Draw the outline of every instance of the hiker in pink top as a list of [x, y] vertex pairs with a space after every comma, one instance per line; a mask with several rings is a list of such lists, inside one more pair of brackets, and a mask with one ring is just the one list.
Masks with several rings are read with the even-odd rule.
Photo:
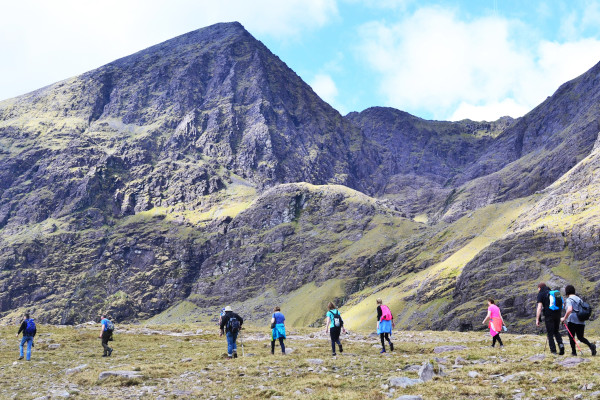
[[494, 304], [494, 300], [491, 298], [487, 300], [488, 304], [488, 312], [486, 317], [483, 321], [484, 326], [489, 318], [489, 324], [490, 334], [493, 338], [492, 347], [495, 347], [496, 341], [498, 341], [501, 348], [504, 346], [500, 337], [500, 332], [502, 331], [503, 321], [500, 310], [498, 306]]

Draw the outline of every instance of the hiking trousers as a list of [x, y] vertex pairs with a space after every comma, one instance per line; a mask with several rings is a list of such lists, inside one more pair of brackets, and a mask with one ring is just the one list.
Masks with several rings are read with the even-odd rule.
[[227, 343], [228, 349], [228, 356], [231, 357], [235, 351], [236, 354], [237, 352], [237, 346], [236, 342], [239, 331], [235, 331], [237, 332], [226, 332]]
[[[279, 337], [278, 339], [281, 347], [282, 353], [285, 354], [285, 348], [284, 339], [283, 337]], [[271, 342], [271, 353], [274, 354], [275, 345], [276, 341], [274, 338]]]
[[385, 332], [386, 333], [380, 333], [380, 337], [381, 343], [383, 350], [385, 350], [385, 339], [390, 345], [391, 348], [392, 344], [391, 340], [389, 336], [389, 333]]
[[501, 341], [500, 335], [498, 332], [493, 338], [492, 347], [495, 347], [496, 342], [499, 342], [499, 345], [502, 346], [503, 346], [502, 339]]
[[562, 338], [559, 332], [560, 324], [560, 319], [561, 317], [559, 311], [551, 316], [545, 316], [545, 323], [550, 351], [553, 353], [556, 353], [556, 346], [554, 340], [555, 338], [557, 343], [560, 348], [563, 348], [563, 343]]
[[110, 331], [106, 331], [106, 330], [102, 332], [102, 344], [104, 351], [103, 355], [105, 356], [109, 356], [107, 355], [112, 352], [112, 347], [111, 349], [108, 345], [108, 342], [112, 334], [112, 332]]
[[571, 334], [569, 335], [569, 340], [573, 354], [576, 354], [576, 344], [574, 340], [571, 335], [576, 336], [578, 340], [582, 343], [586, 344], [590, 349], [594, 349], [592, 345], [584, 336], [584, 332], [585, 326], [584, 324], [576, 324], [568, 321], [567, 326]]
[[331, 340], [332, 352], [334, 355], [336, 352], [335, 345], [338, 344], [340, 353], [344, 351], [343, 350], [339, 337], [341, 332], [341, 327], [331, 327], [330, 330], [330, 336]]
[[29, 336], [23, 335], [22, 339], [20, 343], [20, 357], [24, 357], [24, 346], [27, 342], [26, 359], [28, 361], [29, 361], [31, 357], [31, 350], [33, 342], [33, 336]]

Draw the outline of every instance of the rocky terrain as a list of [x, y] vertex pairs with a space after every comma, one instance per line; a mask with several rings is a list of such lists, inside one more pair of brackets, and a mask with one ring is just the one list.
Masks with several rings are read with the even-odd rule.
[[[598, 188], [600, 112], [600, 64], [559, 88], [556, 93], [522, 118], [483, 122], [426, 121], [395, 109], [376, 107], [343, 116], [317, 96], [307, 84], [238, 23], [226, 23], [191, 32], [83, 74], [0, 103], [0, 319], [8, 322], [27, 309], [43, 323], [77, 324], [109, 311], [117, 322], [150, 319], [157, 323], [208, 321], [226, 303], [233, 304], [251, 320], [264, 322], [275, 304], [286, 308], [291, 326], [320, 325], [328, 300], [339, 303], [350, 328], [371, 327], [376, 297], [390, 304], [401, 328], [471, 330], [483, 317], [486, 297], [495, 297], [514, 331], [531, 332], [537, 281], [560, 287], [572, 282], [591, 303], [597, 304], [600, 252]], [[594, 317], [588, 330], [600, 328]]]
[[321, 329], [301, 329], [288, 331], [285, 356], [278, 347], [275, 355], [271, 355], [268, 328], [250, 328], [243, 330], [238, 345], [238, 359], [226, 359], [226, 341], [220, 338], [214, 325], [118, 325], [112, 344], [112, 356], [104, 359], [98, 335], [98, 324], [88, 323], [71, 327], [40, 326], [30, 362], [19, 360], [17, 342], [13, 335], [17, 328], [2, 327], [2, 338], [0, 342], [0, 398], [63, 399], [106, 399], [111, 398], [134, 399], [281, 399], [386, 399], [409, 400], [452, 399], [596, 399], [600, 394], [597, 357], [590, 357], [587, 347], [578, 357], [550, 355], [542, 336], [503, 334], [504, 348], [491, 348], [488, 332], [453, 333], [425, 331], [401, 331], [393, 335], [395, 351], [381, 354], [378, 338], [365, 331], [352, 331], [341, 337], [345, 351], [332, 358], [328, 338]]

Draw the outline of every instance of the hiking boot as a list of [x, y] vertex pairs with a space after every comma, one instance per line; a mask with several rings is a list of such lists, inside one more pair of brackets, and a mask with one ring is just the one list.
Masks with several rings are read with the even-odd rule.
[[577, 356], [577, 353], [576, 352], [572, 352], [571, 355], [573, 356]]
[[386, 351], [387, 350], [383, 349], [380, 351], [380, 355], [382, 353], [386, 353]]
[[342, 353], [343, 353], [343, 348], [341, 344], [339, 346], [339, 352]]
[[106, 356], [110, 357], [112, 353], [113, 349], [111, 348], [109, 348], [108, 353], [108, 355]]
[[23, 356], [21, 356], [17, 359], [20, 360], [21, 360], [25, 357]]
[[237, 358], [238, 356], [237, 351], [234, 351], [233, 354], [233, 358]]
[[559, 349], [560, 349], [559, 351], [559, 355], [563, 355], [565, 354], [565, 350], [564, 346], [560, 346]]
[[105, 355], [102, 355], [102, 357], [108, 357], [107, 354], [103, 354]]
[[590, 346], [591, 351], [591, 355], [594, 356], [597, 354], [596, 345], [593, 343], [591, 343]]
[[273, 351], [272, 349], [271, 354], [274, 355], [274, 350]]
[[390, 346], [390, 351], [394, 351], [394, 347], [393, 343], [390, 342], [389, 344]]
[[336, 357], [334, 356], [338, 355], [336, 353], [332, 353], [332, 356]]

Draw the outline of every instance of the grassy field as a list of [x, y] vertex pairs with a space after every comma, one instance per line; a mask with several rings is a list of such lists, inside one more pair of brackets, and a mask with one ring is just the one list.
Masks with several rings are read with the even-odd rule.
[[[239, 359], [226, 360], [226, 341], [219, 337], [215, 326], [188, 325], [141, 325], [119, 326], [111, 345], [115, 349], [111, 358], [103, 358], [98, 325], [71, 327], [40, 326], [31, 362], [18, 361], [18, 341], [15, 337], [16, 327], [0, 327], [0, 399], [82, 398], [108, 399], [113, 398], [125, 399], [152, 398], [247, 399], [280, 398], [297, 399], [395, 399], [404, 394], [419, 395], [424, 399], [541, 399], [573, 399], [575, 395], [582, 394], [584, 398], [597, 398], [596, 390], [600, 390], [599, 358], [592, 358], [586, 348], [583, 356], [588, 360], [573, 368], [566, 368], [556, 363], [568, 358], [551, 356], [547, 350], [543, 361], [528, 360], [532, 356], [544, 353], [545, 338], [541, 336], [504, 334], [505, 349], [489, 348], [491, 341], [487, 333], [429, 332], [399, 332], [394, 335], [395, 351], [379, 355], [378, 339], [367, 332], [352, 332], [342, 336], [344, 353], [331, 357], [329, 342], [322, 329], [301, 329], [289, 331], [286, 346], [293, 351], [284, 357], [277, 346], [275, 355], [270, 355], [269, 329], [247, 328], [242, 332], [243, 352], [238, 340]], [[441, 366], [443, 374], [435, 376], [433, 380], [404, 389], [390, 386], [390, 377], [418, 378], [417, 366], [430, 361], [437, 372]], [[142, 376], [138, 378], [111, 377], [99, 380], [100, 372], [115, 370], [135, 371]], [[433, 352], [440, 345], [465, 345], [466, 349], [440, 353]], [[83, 365], [80, 372], [67, 371]]]

